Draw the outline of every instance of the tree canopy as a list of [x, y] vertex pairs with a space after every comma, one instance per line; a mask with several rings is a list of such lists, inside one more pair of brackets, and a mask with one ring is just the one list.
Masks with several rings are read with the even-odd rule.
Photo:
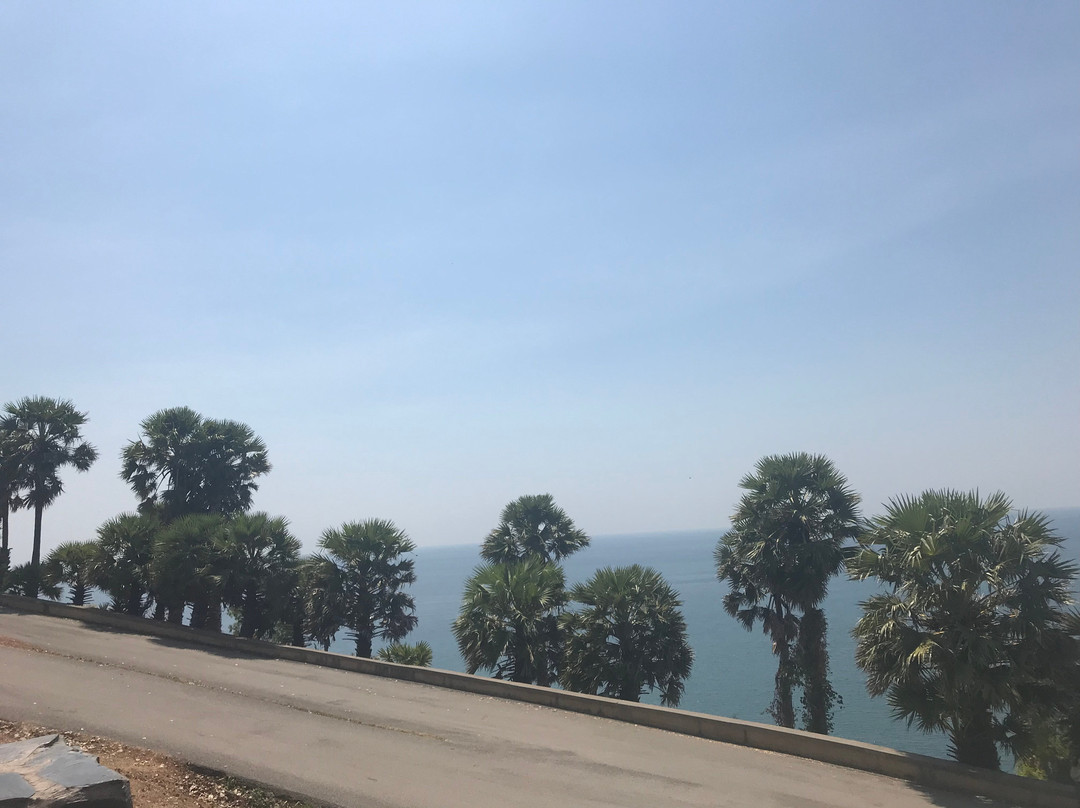
[[371, 657], [374, 639], [401, 640], [416, 626], [415, 601], [403, 588], [415, 582], [414, 560], [406, 555], [416, 550], [413, 541], [389, 520], [371, 519], [362, 522], [345, 523], [338, 529], [326, 530], [318, 544], [322, 551], [313, 557], [305, 576], [308, 593], [309, 635], [327, 644], [343, 625], [354, 642], [356, 656]]
[[992, 768], [1000, 767], [998, 747], [1010, 744], [1017, 718], [1045, 696], [1053, 668], [1063, 667], [1074, 647], [1065, 621], [1077, 566], [1063, 559], [1058, 549], [1060, 541], [1043, 515], [1023, 513], [1011, 517], [1011, 502], [1000, 492], [983, 499], [978, 494], [943, 490], [892, 500], [883, 516], [876, 517], [848, 568], [856, 579], [876, 578], [890, 589], [868, 599], [854, 633], [857, 640], [856, 662], [867, 674], [867, 688], [872, 696], [886, 696], [894, 714], [925, 731], [943, 731], [950, 736], [950, 754], [962, 763]]
[[600, 569], [586, 582], [572, 587], [569, 597], [582, 608], [563, 614], [561, 625], [565, 636], [564, 662], [560, 672], [560, 683], [568, 689], [638, 702], [645, 691], [660, 690], [662, 703], [667, 706], [678, 706], [693, 660], [678, 595], [657, 571], [634, 564], [626, 567]]
[[523, 496], [505, 506], [502, 512], [499, 525], [488, 535], [483, 544], [481, 554], [486, 561], [497, 563], [511, 563], [530, 557], [556, 562], [589, 545], [589, 537], [581, 530], [577, 528], [563, 509], [557, 506], [550, 494]]
[[563, 642], [557, 620], [566, 601], [564, 573], [560, 567], [535, 557], [529, 557], [524, 560], [510, 563], [488, 563], [478, 566], [467, 581], [459, 614], [453, 625], [453, 631], [468, 672], [473, 674], [482, 669], [492, 671], [497, 678], [549, 686], [556, 680]]
[[245, 511], [250, 507], [253, 492], [258, 489], [255, 479], [271, 470], [265, 444], [247, 425], [236, 421], [207, 419], [188, 407], [175, 407], [156, 412], [141, 423], [141, 436], [123, 449], [121, 477], [130, 484], [140, 500], [140, 511], [154, 510], [165, 522], [188, 514], [203, 513], [231, 515]]

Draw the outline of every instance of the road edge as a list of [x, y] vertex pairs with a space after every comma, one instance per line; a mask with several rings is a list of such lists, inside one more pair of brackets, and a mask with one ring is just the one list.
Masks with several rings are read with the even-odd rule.
[[945, 790], [1039, 808], [1080, 808], [1080, 788], [971, 767], [959, 763], [855, 741], [752, 722], [517, 683], [432, 668], [423, 668], [249, 639], [113, 612], [95, 607], [83, 607], [11, 595], [0, 595], [0, 606], [21, 612], [70, 619], [135, 633], [235, 651], [264, 658], [282, 659], [536, 704], [727, 743], [797, 756], [908, 781], [919, 786]]

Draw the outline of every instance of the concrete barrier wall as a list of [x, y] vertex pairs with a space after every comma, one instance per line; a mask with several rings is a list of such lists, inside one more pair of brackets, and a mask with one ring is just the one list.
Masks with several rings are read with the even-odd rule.
[[1043, 808], [1080, 808], [1080, 788], [970, 767], [949, 761], [848, 740], [751, 722], [606, 698], [430, 668], [422, 668], [241, 638], [89, 607], [79, 607], [43, 600], [0, 594], [0, 605], [19, 611], [69, 618], [131, 632], [231, 650], [249, 655], [289, 660], [536, 704], [679, 733], [692, 736], [803, 757], [909, 781], [922, 786], [993, 798], [1006, 803]]

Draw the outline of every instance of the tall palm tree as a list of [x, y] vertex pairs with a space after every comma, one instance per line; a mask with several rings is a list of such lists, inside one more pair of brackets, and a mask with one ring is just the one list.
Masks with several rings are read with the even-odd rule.
[[98, 527], [98, 554], [93, 567], [93, 584], [110, 596], [112, 610], [143, 617], [154, 600], [153, 561], [155, 543], [160, 530], [160, 523], [152, 515], [121, 514]]
[[236, 514], [248, 509], [257, 486], [255, 479], [270, 470], [265, 443], [246, 425], [235, 421], [207, 419], [188, 407], [175, 407], [156, 412], [141, 423], [141, 436], [123, 449], [121, 477], [129, 483], [141, 501], [140, 511], [156, 510], [165, 522], [193, 513]]
[[19, 493], [22, 486], [23, 463], [20, 451], [10, 432], [4, 430], [4, 419], [0, 419], [0, 591], [4, 591], [4, 580], [10, 564], [10, 513], [17, 508], [20, 502]]
[[6, 418], [0, 418], [0, 581], [9, 559], [10, 522], [9, 518], [11, 511], [17, 509], [20, 503], [19, 494], [24, 485], [25, 471], [24, 454], [26, 447], [25, 443], [18, 440], [18, 436], [12, 434], [8, 427], [14, 425]]
[[402, 588], [415, 582], [414, 559], [405, 556], [416, 550], [412, 540], [390, 520], [370, 519], [363, 522], [344, 523], [341, 528], [326, 530], [318, 543], [322, 551], [313, 557], [308, 575], [309, 599], [309, 635], [326, 646], [341, 627], [345, 627], [354, 643], [356, 656], [371, 657], [374, 639], [401, 640], [416, 626], [415, 600]]
[[605, 568], [596, 571], [590, 580], [571, 589], [570, 598], [584, 608], [566, 613], [561, 622], [565, 638], [564, 662], [560, 674], [560, 682], [567, 689], [638, 702], [644, 692], [660, 688], [662, 703], [667, 706], [678, 706], [693, 660], [678, 595], [656, 570], [634, 565], [629, 567]]
[[489, 563], [478, 566], [467, 581], [459, 614], [453, 625], [453, 631], [468, 672], [472, 674], [481, 669], [493, 671], [495, 678], [549, 686], [556, 680], [563, 639], [557, 620], [566, 601], [564, 573], [559, 566], [530, 556], [524, 560], [507, 564]]
[[1061, 542], [1043, 515], [1022, 513], [1012, 518], [1010, 501], [1000, 492], [983, 499], [977, 494], [944, 490], [891, 500], [884, 515], [876, 517], [847, 568], [855, 579], [875, 578], [891, 590], [863, 602], [864, 614], [855, 627], [857, 665], [868, 674], [867, 688], [872, 696], [886, 695], [895, 716], [928, 732], [943, 731], [950, 737], [950, 754], [962, 763], [996, 769], [1000, 764], [998, 746], [1006, 743], [1013, 718], [1045, 695], [1049, 671], [1064, 664], [1071, 643], [1066, 612], [1078, 566], [1063, 560], [1058, 549]]
[[71, 401], [33, 396], [5, 406], [4, 416], [0, 421], [0, 432], [8, 434], [14, 446], [13, 451], [21, 457], [23, 492], [19, 501], [34, 509], [34, 527], [32, 555], [30, 565], [30, 582], [31, 590], [40, 580], [41, 531], [43, 511], [64, 491], [60, 471], [68, 465], [79, 471], [87, 471], [98, 456], [94, 447], [83, 439], [80, 429], [87, 420], [86, 414], [78, 412]]
[[578, 529], [563, 509], [557, 506], [550, 494], [522, 496], [504, 507], [499, 524], [488, 536], [483, 543], [481, 554], [486, 561], [497, 563], [510, 563], [532, 557], [547, 561], [556, 562], [589, 545], [590, 540], [583, 530]]
[[[805, 727], [814, 732], [829, 732], [835, 694], [827, 680], [826, 620], [819, 608], [827, 595], [829, 580], [843, 568], [845, 543], [859, 534], [858, 496], [849, 487], [846, 480], [824, 456], [800, 453], [769, 456], [759, 461], [754, 471], [739, 482], [745, 491], [733, 516], [731, 530], [719, 541], [715, 553], [718, 579], [730, 587], [723, 600], [725, 610], [749, 630], [758, 622], [771, 640], [778, 662], [771, 713], [779, 726], [794, 727], [793, 689], [804, 682]], [[800, 620], [812, 612], [805, 629], [815, 635], [800, 637]]]
[[94, 566], [99, 554], [97, 542], [78, 542], [72, 541], [63, 543], [54, 548], [43, 562], [42, 568], [44, 585], [50, 588], [62, 586], [68, 586], [71, 605], [85, 606], [92, 583]]
[[259, 512], [234, 516], [225, 527], [218, 542], [222, 597], [225, 604], [240, 611], [238, 631], [240, 636], [249, 638], [268, 634], [282, 615], [291, 592], [296, 587], [301, 543], [288, 531], [288, 521], [284, 517], [271, 518], [267, 513]]

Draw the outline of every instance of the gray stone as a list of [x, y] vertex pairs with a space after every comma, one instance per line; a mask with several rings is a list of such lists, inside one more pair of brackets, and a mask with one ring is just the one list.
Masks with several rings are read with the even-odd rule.
[[34, 795], [35, 789], [19, 774], [12, 772], [0, 772], [0, 808], [24, 808], [29, 805], [30, 798]]
[[56, 734], [0, 746], [0, 808], [60, 808], [68, 806], [75, 808], [131, 808], [130, 788], [126, 778], [100, 765], [97, 759], [69, 746]]
[[0, 767], [4, 767], [8, 764], [25, 758], [40, 748], [55, 743], [60, 736], [54, 734], [6, 744], [0, 745]]

